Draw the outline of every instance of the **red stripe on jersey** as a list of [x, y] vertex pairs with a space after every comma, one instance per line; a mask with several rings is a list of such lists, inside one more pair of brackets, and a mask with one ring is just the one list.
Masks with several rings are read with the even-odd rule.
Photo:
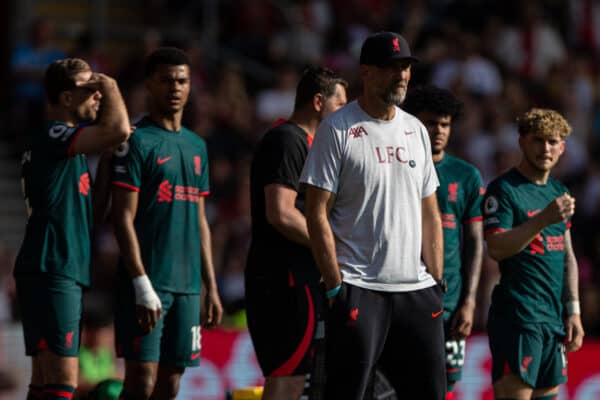
[[470, 219], [464, 221], [464, 223], [470, 223], [484, 220], [482, 216], [477, 216], [475, 217], [474, 217]]
[[117, 181], [113, 181], [112, 184], [112, 185], [126, 189], [131, 191], [138, 192], [141, 190], [139, 188], [129, 184]]
[[309, 349], [313, 336], [315, 324], [315, 318], [313, 306], [313, 302], [308, 285], [305, 285], [304, 288], [307, 296], [308, 318], [307, 326], [302, 340], [296, 350], [288, 360], [273, 372], [270, 376], [291, 376]]
[[75, 155], [74, 150], [74, 145], [82, 131], [86, 128], [84, 127], [80, 128], [72, 135], [74, 136], [67, 150], [67, 153], [68, 157], [72, 157]]
[[490, 228], [484, 231], [485, 235], [493, 234], [498, 233], [505, 232], [505, 229], [503, 228]]
[[205, 197], [203, 196], [208, 196], [210, 193], [210, 191], [206, 191], [199, 193], [199, 195]]

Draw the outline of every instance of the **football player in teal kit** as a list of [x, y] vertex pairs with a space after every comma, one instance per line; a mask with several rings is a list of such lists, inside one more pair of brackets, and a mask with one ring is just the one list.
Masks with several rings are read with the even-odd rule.
[[447, 283], [447, 291], [444, 297], [444, 326], [446, 345], [447, 400], [452, 399], [454, 386], [461, 377], [465, 354], [465, 338], [471, 334], [477, 289], [481, 268], [483, 244], [482, 218], [480, 208], [483, 191], [482, 182], [479, 171], [471, 164], [452, 155], [445, 151], [450, 137], [452, 123], [462, 111], [462, 104], [449, 91], [432, 86], [423, 86], [415, 89], [409, 93], [402, 107], [408, 112], [420, 119], [427, 129], [431, 140], [432, 156], [440, 184], [436, 194], [442, 218], [444, 237], [444, 278]]
[[27, 399], [71, 399], [78, 381], [78, 360], [83, 288], [90, 286], [90, 263], [92, 220], [92, 190], [86, 155], [101, 152], [117, 146], [128, 138], [131, 129], [123, 100], [115, 80], [105, 75], [93, 72], [87, 62], [80, 59], [70, 58], [53, 62], [45, 72], [44, 83], [48, 104], [46, 129], [33, 135], [30, 148], [23, 155], [22, 182], [29, 215], [24, 240], [17, 259], [14, 272], [18, 298], [23, 320], [26, 354], [32, 357], [32, 377]]
[[205, 140], [181, 125], [182, 114], [190, 91], [190, 69], [188, 57], [181, 50], [174, 48], [160, 48], [150, 55], [146, 62], [146, 87], [150, 95], [150, 114], [136, 123], [136, 132], [115, 154], [113, 165], [113, 213], [117, 238], [121, 251], [120, 271], [121, 275], [115, 327], [118, 354], [126, 359], [126, 371], [122, 399], [174, 399], [178, 392], [180, 379], [186, 367], [199, 365], [201, 344], [200, 317], [200, 297], [202, 281], [205, 287], [203, 318], [204, 326], [210, 327], [220, 323], [222, 308], [217, 291], [212, 259], [210, 233], [206, 218], [204, 197], [209, 194], [208, 163]]
[[571, 241], [570, 220], [575, 210], [575, 200], [564, 185], [548, 176], [565, 150], [565, 140], [572, 128], [557, 111], [533, 108], [518, 119], [519, 137], [522, 159], [518, 165], [496, 179], [489, 185], [483, 205], [485, 235], [490, 256], [499, 262], [501, 278], [493, 293], [488, 322], [488, 328], [492, 360], [492, 379], [496, 399], [527, 399], [550, 400], [558, 399], [559, 385], [567, 381], [566, 351], [576, 351], [581, 347], [584, 334], [580, 317], [578, 290], [578, 268]]

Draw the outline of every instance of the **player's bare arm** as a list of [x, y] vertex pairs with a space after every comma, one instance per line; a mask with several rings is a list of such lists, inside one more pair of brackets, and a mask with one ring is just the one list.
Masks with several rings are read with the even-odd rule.
[[427, 270], [435, 280], [441, 280], [443, 276], [443, 233], [441, 219], [437, 201], [436, 193], [435, 192], [429, 196], [422, 199], [422, 256]]
[[205, 289], [206, 290], [203, 304], [202, 321], [203, 326], [211, 328], [220, 324], [223, 314], [223, 310], [217, 288], [215, 273], [212, 254], [211, 234], [208, 222], [206, 218], [204, 196], [198, 202], [198, 218], [201, 241], [200, 246], [201, 250], [202, 264], [201, 274]]
[[265, 196], [265, 207], [266, 217], [268, 221], [277, 231], [290, 240], [310, 248], [310, 241], [305, 216], [296, 208], [295, 204], [297, 196], [297, 192], [293, 189], [284, 185], [278, 184], [270, 184], [265, 186], [264, 190]]
[[73, 153], [81, 153], [88, 154], [101, 152], [111, 147], [116, 146], [127, 140], [132, 131], [130, 125], [126, 107], [116, 81], [112, 78], [106, 75], [98, 73], [93, 73], [89, 81], [77, 82], [77, 87], [84, 90], [97, 91], [101, 94], [102, 109], [99, 117], [95, 124], [83, 129], [75, 141], [73, 149]]
[[331, 203], [334, 194], [311, 185], [307, 185], [306, 200], [306, 214], [308, 229], [313, 255], [318, 266], [327, 290], [333, 289], [342, 283], [342, 279], [337, 260], [334, 237], [331, 227], [328, 220], [328, 208]]
[[483, 233], [481, 221], [473, 221], [464, 225], [464, 246], [462, 276], [463, 282], [463, 292], [460, 305], [454, 314], [451, 326], [451, 334], [457, 338], [463, 338], [470, 335], [473, 323], [473, 318], [476, 301], [476, 294], [481, 271], [481, 267], [483, 254]]
[[565, 313], [566, 317], [565, 322], [567, 349], [569, 351], [578, 351], [582, 346], [585, 333], [581, 322], [578, 289], [578, 266], [572, 245], [570, 230], [565, 233], [565, 276], [564, 291]]
[[498, 262], [512, 256], [523, 250], [546, 226], [561, 222], [574, 214], [575, 206], [575, 199], [566, 193], [557, 198], [546, 206], [544, 210], [523, 224], [506, 231], [493, 233], [486, 236], [489, 255]]
[[136, 302], [136, 314], [140, 325], [145, 332], [150, 332], [156, 325], [162, 314], [162, 308], [160, 300], [151, 285], [143, 265], [139, 243], [134, 225], [134, 221], [137, 210], [139, 197], [138, 193], [114, 186], [112, 188], [113, 216], [117, 241], [127, 270], [134, 283]]

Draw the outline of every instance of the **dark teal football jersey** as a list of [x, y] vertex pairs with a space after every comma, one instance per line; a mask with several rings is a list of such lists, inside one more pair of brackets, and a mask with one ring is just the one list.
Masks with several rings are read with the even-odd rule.
[[200, 235], [198, 217], [198, 200], [209, 193], [208, 162], [205, 140], [183, 126], [179, 132], [167, 131], [146, 117], [136, 124], [137, 129], [127, 142], [116, 151], [113, 167], [113, 185], [139, 193], [138, 207], [134, 222], [145, 270], [156, 290], [192, 294], [199, 293], [201, 285], [201, 262]]
[[[565, 234], [570, 227], [570, 220], [566, 220], [546, 227], [520, 252], [499, 262], [501, 277], [500, 281], [494, 290], [490, 312], [520, 323], [550, 323], [562, 326], [562, 306], [561, 301], [565, 264]], [[550, 177], [546, 184], [536, 184], [526, 178], [517, 169], [512, 169], [489, 184], [482, 208], [484, 215], [484, 227], [486, 234], [508, 230], [521, 225], [540, 212], [552, 201], [569, 191], [564, 185]]]
[[40, 272], [64, 276], [73, 279], [85, 286], [90, 284], [90, 264], [92, 215], [90, 175], [85, 155], [73, 155], [73, 145], [76, 137], [86, 125], [70, 127], [60, 122], [49, 122], [42, 133], [33, 137], [31, 148], [24, 153], [22, 161], [22, 184], [29, 215], [24, 240], [17, 258], [14, 272], [15, 276]]
[[445, 317], [448, 318], [455, 310], [460, 300], [462, 292], [462, 268], [461, 247], [462, 225], [482, 220], [481, 211], [481, 203], [484, 191], [481, 177], [479, 171], [471, 164], [447, 153], [446, 152], [442, 160], [434, 164], [440, 183], [437, 193], [438, 204], [441, 212], [444, 237], [444, 277], [448, 284], [448, 290], [444, 297], [444, 305]]

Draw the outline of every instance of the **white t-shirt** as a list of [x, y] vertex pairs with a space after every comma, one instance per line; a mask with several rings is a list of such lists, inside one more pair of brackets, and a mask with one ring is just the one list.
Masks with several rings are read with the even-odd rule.
[[388, 121], [378, 120], [371, 117], [354, 101], [327, 118], [320, 124], [304, 167], [300, 181], [336, 194], [329, 220], [335, 239], [337, 256], [344, 281], [357, 286], [375, 290], [397, 292], [418, 290], [435, 285], [435, 281], [426, 270], [421, 258], [421, 200], [433, 194], [439, 185], [431, 155], [431, 145], [426, 129], [418, 119], [396, 107], [394, 119]]

